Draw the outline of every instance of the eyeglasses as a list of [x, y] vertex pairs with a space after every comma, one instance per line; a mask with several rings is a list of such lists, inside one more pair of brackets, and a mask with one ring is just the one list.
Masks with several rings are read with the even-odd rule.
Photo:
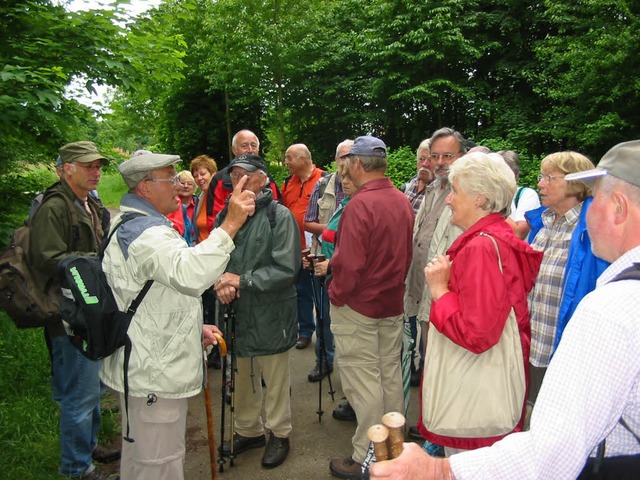
[[195, 186], [195, 183], [190, 181], [180, 181], [179, 179], [179, 183], [183, 186], [186, 187]]
[[145, 179], [145, 181], [156, 182], [166, 182], [171, 183], [174, 187], [178, 184], [180, 183], [179, 176], [177, 175], [173, 177], [168, 179], [164, 178], [149, 178]]
[[561, 179], [565, 178], [565, 175], [553, 175], [540, 173], [537, 177], [538, 182], [540, 182], [544, 181], [545, 183], [549, 183], [553, 180], [556, 179]]
[[444, 160], [451, 160], [457, 156], [461, 152], [453, 153], [449, 153], [451, 152], [442, 154], [432, 153], [427, 156], [431, 160], [437, 160], [441, 158]]
[[96, 172], [101, 171], [102, 165], [88, 165], [86, 164], [73, 162], [73, 165], [80, 167], [88, 171], [92, 171]]
[[230, 175], [231, 179], [237, 181], [241, 179], [242, 177], [246, 175], [247, 176], [250, 178], [258, 174], [256, 173], [258, 172], [250, 173], [245, 173], [235, 172], [231, 172]]

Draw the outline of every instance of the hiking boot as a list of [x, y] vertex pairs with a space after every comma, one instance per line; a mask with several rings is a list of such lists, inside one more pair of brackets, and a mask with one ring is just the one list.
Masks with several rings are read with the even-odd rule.
[[304, 349], [308, 347], [311, 341], [311, 338], [300, 336], [297, 341], [295, 345], [296, 350], [297, 349]]
[[[250, 449], [258, 448], [264, 446], [266, 442], [264, 434], [256, 437], [246, 437], [235, 433], [233, 443], [234, 449], [232, 454], [237, 455]], [[230, 456], [231, 454], [230, 442], [224, 441], [219, 448], [220, 455]]]
[[111, 449], [97, 444], [92, 453], [92, 457], [96, 462], [103, 463], [109, 463], [114, 461], [120, 459], [121, 453], [119, 449]]
[[343, 459], [334, 459], [330, 461], [330, 470], [333, 476], [340, 478], [351, 480], [358, 480], [362, 478], [361, 474], [362, 468], [361, 464], [355, 461], [350, 457]]
[[335, 419], [343, 421], [356, 421], [357, 419], [355, 412], [348, 401], [339, 404], [333, 411], [332, 415]]
[[261, 463], [264, 468], [274, 468], [282, 464], [286, 458], [289, 451], [290, 446], [288, 438], [281, 438], [271, 434], [270, 438], [266, 446], [264, 454]]
[[329, 374], [333, 372], [333, 365], [328, 365], [324, 368], [321, 369], [320, 364], [316, 364], [313, 370], [309, 373], [308, 377], [308, 381], [313, 383], [314, 382], [318, 382]]

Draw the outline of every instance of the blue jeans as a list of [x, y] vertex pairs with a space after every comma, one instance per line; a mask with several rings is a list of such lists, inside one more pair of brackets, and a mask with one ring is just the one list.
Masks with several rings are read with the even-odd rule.
[[313, 272], [301, 268], [298, 274], [296, 284], [298, 308], [298, 331], [300, 337], [311, 338], [315, 329], [314, 315], [313, 292], [312, 278]]
[[[319, 278], [314, 279], [315, 300], [319, 307], [322, 295], [322, 329], [323, 340], [327, 359], [327, 364], [332, 366], [334, 362], [335, 349], [334, 344], [334, 338], [330, 328], [331, 324], [329, 296], [326, 283], [321, 284]], [[320, 365], [322, 360], [321, 356], [320, 339], [321, 335], [320, 328], [321, 323], [319, 315], [316, 324], [316, 340], [315, 345], [316, 363]]]
[[101, 417], [100, 401], [101, 385], [99, 374], [101, 362], [89, 360], [76, 348], [72, 345], [66, 335], [51, 338], [54, 382], [54, 398], [58, 397], [61, 409], [60, 416], [60, 441], [61, 457], [60, 474], [69, 477], [80, 477], [92, 464], [92, 452], [97, 443], [97, 435], [100, 427]]

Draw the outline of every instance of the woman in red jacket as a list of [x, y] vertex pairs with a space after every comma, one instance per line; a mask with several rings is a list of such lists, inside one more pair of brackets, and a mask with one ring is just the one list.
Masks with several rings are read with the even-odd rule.
[[[530, 339], [530, 328], [527, 296], [536, 278], [542, 255], [516, 236], [506, 221], [516, 186], [514, 174], [499, 155], [472, 152], [452, 164], [449, 175], [453, 190], [445, 200], [452, 210], [451, 222], [465, 231], [451, 246], [446, 255], [431, 259], [424, 271], [433, 301], [430, 316], [431, 326], [452, 342], [474, 354], [481, 354], [496, 345], [500, 340], [512, 307], [515, 314], [521, 345], [522, 358], [511, 358], [512, 362], [522, 362], [525, 380], [528, 386], [528, 363]], [[425, 426], [430, 424], [423, 409], [420, 421], [421, 432], [426, 439], [436, 444], [445, 446], [445, 455], [460, 449], [472, 449], [491, 445], [505, 434], [476, 438], [462, 434], [462, 424], [459, 433], [436, 434]], [[522, 413], [513, 431], [521, 431], [523, 422], [526, 393], [522, 401]], [[489, 388], [478, 395], [493, 395]], [[427, 357], [438, 354], [428, 348]], [[442, 383], [453, 380], [444, 377], [437, 380]], [[425, 370], [423, 384], [428, 374], [439, 375]], [[423, 397], [432, 393], [423, 390]]]

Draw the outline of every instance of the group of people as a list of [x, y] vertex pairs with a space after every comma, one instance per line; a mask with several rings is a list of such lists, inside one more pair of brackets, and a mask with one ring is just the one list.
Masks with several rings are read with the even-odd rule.
[[[539, 179], [540, 202], [534, 190], [518, 186], [519, 160], [514, 151], [493, 152], [474, 145], [453, 129], [441, 128], [417, 149], [417, 173], [400, 192], [385, 176], [388, 150], [381, 139], [367, 135], [340, 143], [335, 150], [336, 171], [330, 174], [315, 166], [305, 144], [290, 145], [284, 158], [290, 174], [279, 189], [259, 153], [260, 142], [253, 132], [241, 129], [232, 139], [233, 161], [219, 172], [215, 160], [203, 155], [192, 160], [189, 171], [175, 171], [181, 157], [140, 150], [118, 168], [129, 190], [121, 200], [120, 211], [141, 214], [120, 227], [118, 216], [105, 226], [102, 206], [89, 194], [99, 183], [102, 165], [107, 161], [91, 142], [75, 142], [60, 148], [61, 181], [55, 186], [74, 203], [80, 225], [72, 227], [66, 203], [53, 197], [34, 214], [31, 252], [44, 280], [54, 279], [57, 263], [69, 254], [96, 254], [104, 235], [117, 230], [104, 254], [103, 267], [119, 307], [126, 310], [148, 279], [155, 280], [128, 329], [133, 348], [128, 365], [129, 397], [124, 398], [122, 351], [98, 363], [85, 358], [67, 341], [64, 322], [46, 329], [52, 360], [54, 398], [61, 404], [61, 474], [70, 478], [107, 478], [91, 460], [113, 461], [121, 455], [97, 446], [101, 396], [105, 385], [118, 392], [134, 443], [123, 442], [120, 475], [124, 479], [183, 479], [187, 399], [201, 391], [204, 348], [215, 344], [221, 326], [215, 309], [233, 309], [235, 348], [235, 418], [232, 441], [220, 447], [223, 454], [264, 447], [262, 466], [272, 469], [284, 463], [290, 448], [291, 423], [289, 349], [307, 347], [316, 333], [316, 361], [307, 379], [317, 383], [337, 366], [346, 401], [333, 412], [335, 417], [356, 419], [352, 454], [330, 460], [330, 472], [340, 478], [359, 478], [369, 445], [367, 430], [389, 411], [404, 411], [409, 400], [402, 382], [408, 369], [421, 388], [419, 421], [409, 432], [424, 442], [423, 448], [407, 443], [401, 458], [371, 466], [371, 478], [573, 478], [579, 476], [590, 453], [607, 436], [597, 468], [619, 468], [609, 457], [629, 463], [640, 450], [636, 369], [631, 354], [639, 339], [631, 315], [637, 291], [636, 282], [614, 280], [636, 260], [640, 209], [640, 141], [618, 145], [605, 155], [598, 168], [577, 152], [557, 152], [543, 158]], [[503, 363], [510, 367], [514, 408], [506, 426], [474, 428], [492, 418], [487, 410], [469, 408], [462, 419], [443, 427], [455, 411], [452, 403], [434, 393], [467, 385], [449, 369], [465, 351], [474, 361], [509, 340], [512, 346]], [[490, 377], [476, 394], [501, 403]], [[324, 261], [308, 261], [307, 252], [325, 255]]]

